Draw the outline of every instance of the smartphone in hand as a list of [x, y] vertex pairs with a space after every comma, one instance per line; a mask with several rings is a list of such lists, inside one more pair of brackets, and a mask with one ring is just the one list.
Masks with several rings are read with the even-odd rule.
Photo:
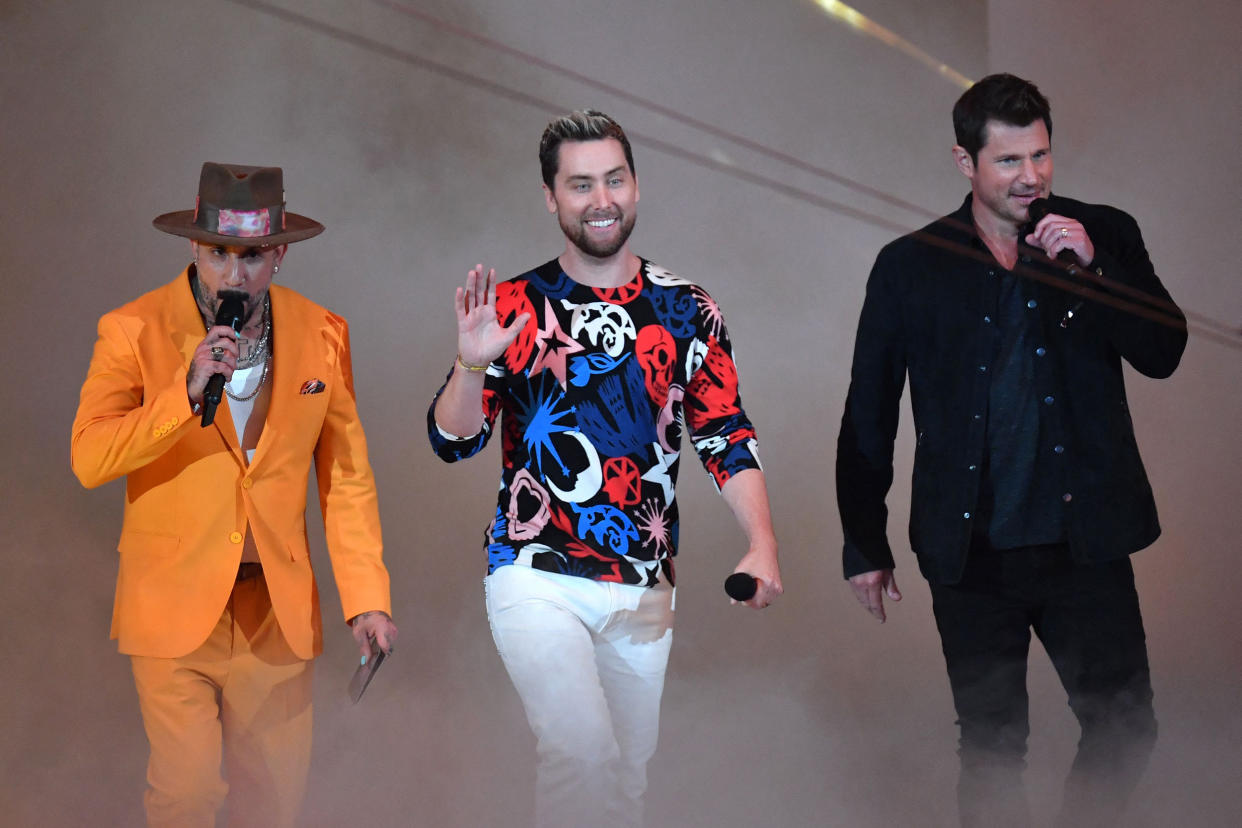
[[368, 639], [370, 646], [370, 653], [362, 664], [356, 669], [349, 683], [348, 690], [351, 701], [356, 704], [360, 700], [376, 672], [388, 655], [380, 647], [373, 636]]

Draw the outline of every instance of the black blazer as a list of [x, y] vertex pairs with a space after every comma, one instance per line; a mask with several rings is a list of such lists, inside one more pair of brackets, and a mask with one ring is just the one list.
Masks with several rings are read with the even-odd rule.
[[[971, 540], [985, 450], [990, 371], [997, 336], [989, 316], [996, 303], [998, 264], [975, 234], [969, 195], [959, 210], [882, 248], [871, 271], [857, 333], [850, 386], [838, 442], [836, 473], [838, 503], [844, 528], [844, 575], [893, 567], [885, 501], [893, 476], [892, 457], [902, 391], [908, 376], [916, 435], [909, 537], [924, 576], [935, 584], [959, 581]], [[1148, 377], [1163, 378], [1176, 368], [1186, 343], [1185, 319], [1155, 274], [1135, 220], [1118, 209], [1052, 196], [1049, 211], [1081, 221], [1097, 251], [1088, 273], [1108, 282], [1072, 276], [1037, 250], [1022, 245], [1016, 272], [1034, 279], [1048, 366], [1047, 411], [1056, 442], [1064, 448], [1068, 543], [1077, 562], [1097, 562], [1123, 557], [1154, 542], [1160, 531], [1153, 497], [1138, 451], [1126, 399], [1121, 358]], [[1105, 296], [1089, 297], [1071, 291], [1084, 286]]]

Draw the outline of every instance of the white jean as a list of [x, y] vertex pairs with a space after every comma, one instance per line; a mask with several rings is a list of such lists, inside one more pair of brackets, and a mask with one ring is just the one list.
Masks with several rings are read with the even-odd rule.
[[521, 565], [507, 565], [485, 578], [486, 607], [495, 643], [522, 703], [537, 741], [536, 828], [637, 828], [642, 825], [647, 763], [654, 753], [658, 737], [660, 701], [672, 638], [675, 590], [666, 585], [650, 588], [602, 582], [537, 570]]

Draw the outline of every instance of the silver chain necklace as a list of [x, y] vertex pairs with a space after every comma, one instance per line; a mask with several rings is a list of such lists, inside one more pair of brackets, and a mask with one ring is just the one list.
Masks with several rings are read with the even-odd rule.
[[238, 360], [238, 368], [248, 368], [258, 364], [260, 360], [266, 359], [268, 355], [268, 346], [272, 327], [270, 311], [270, 296], [266, 296], [263, 314], [263, 331], [252, 347], [248, 355]]
[[242, 402], [248, 401], [256, 397], [263, 387], [269, 374], [271, 362], [271, 351], [269, 347], [270, 336], [272, 327], [270, 309], [270, 295], [266, 295], [263, 312], [263, 331], [260, 336], [255, 342], [246, 358], [237, 360], [238, 369], [245, 369], [254, 367], [261, 359], [263, 363], [263, 369], [258, 384], [249, 394], [242, 396], [235, 395], [231, 392], [226, 384], [225, 391], [229, 398], [235, 401]]
[[[270, 294], [265, 296], [263, 315], [264, 327], [262, 333], [246, 358], [239, 358], [237, 365], [238, 369], [252, 368], [261, 358], [263, 362], [263, 370], [258, 384], [252, 392], [243, 396], [234, 395], [229, 389], [227, 382], [224, 390], [229, 399], [240, 402], [245, 402], [254, 398], [262, 389], [270, 372], [271, 356], [269, 345], [272, 326], [270, 308]], [[193, 294], [197, 301], [201, 299], [201, 286], [196, 274], [191, 284]], [[204, 317], [204, 324], [207, 329], [211, 327], [209, 321]]]
[[235, 401], [242, 402], [248, 401], [254, 398], [262, 389], [268, 376], [271, 362], [271, 355], [268, 351], [264, 356], [263, 369], [259, 382], [256, 386], [253, 391], [246, 395], [242, 396], [235, 395], [230, 391], [227, 382], [224, 388], [225, 392], [229, 398]]

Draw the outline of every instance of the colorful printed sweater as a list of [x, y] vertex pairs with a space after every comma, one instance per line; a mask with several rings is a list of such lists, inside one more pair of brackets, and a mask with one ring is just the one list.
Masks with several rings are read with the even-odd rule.
[[497, 315], [504, 326], [525, 311], [531, 317], [515, 341], [487, 370], [483, 395], [484, 424], [477, 435], [461, 439], [439, 429], [433, 416], [442, 386], [428, 412], [429, 437], [435, 453], [448, 463], [471, 456], [483, 448], [500, 413], [503, 445], [502, 473], [496, 512], [487, 532], [488, 572], [513, 564], [602, 581], [654, 586], [662, 573], [673, 582], [672, 557], [677, 550], [678, 512], [675, 497], [683, 415], [697, 453], [718, 489], [741, 470], [759, 467], [755, 432], [741, 405], [729, 338], [718, 305], [700, 288], [645, 260], [633, 281], [614, 289], [593, 288], [574, 282], [555, 260], [497, 286]]

